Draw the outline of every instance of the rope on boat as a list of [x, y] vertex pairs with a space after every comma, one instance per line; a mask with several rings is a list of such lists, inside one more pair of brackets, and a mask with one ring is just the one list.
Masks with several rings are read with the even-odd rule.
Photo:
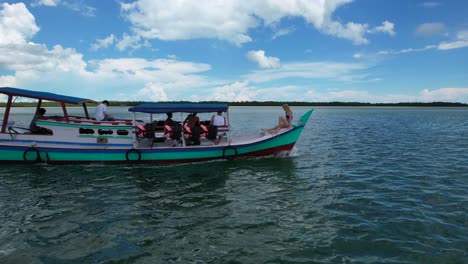
[[47, 160], [47, 162], [50, 162], [50, 158], [48, 152], [45, 152]]
[[[16, 134], [19, 134], [19, 132], [12, 127], [10, 127], [12, 126], [8, 127], [8, 131], [11, 138], [11, 139], [15, 139], [16, 137]], [[15, 134], [15, 136], [13, 136], [13, 132]]]

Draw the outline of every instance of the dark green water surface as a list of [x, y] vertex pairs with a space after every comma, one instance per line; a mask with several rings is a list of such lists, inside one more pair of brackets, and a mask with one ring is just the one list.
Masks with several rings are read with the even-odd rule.
[[[41, 165], [0, 167], [0, 263], [468, 263], [468, 109], [460, 108], [317, 108], [299, 141], [291, 157], [227, 161], [167, 166], [53, 166]], [[261, 128], [274, 125], [281, 108], [232, 107], [230, 115], [233, 127], [239, 133], [257, 133]], [[308, 108], [293, 108], [296, 118]], [[112, 109], [117, 116], [126, 114], [125, 109]]]

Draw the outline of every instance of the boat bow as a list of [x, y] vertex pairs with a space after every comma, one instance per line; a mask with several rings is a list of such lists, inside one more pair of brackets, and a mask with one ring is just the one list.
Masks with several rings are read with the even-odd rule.
[[299, 124], [305, 126], [309, 119], [314, 109], [312, 109], [308, 111], [301, 116], [299, 120]]

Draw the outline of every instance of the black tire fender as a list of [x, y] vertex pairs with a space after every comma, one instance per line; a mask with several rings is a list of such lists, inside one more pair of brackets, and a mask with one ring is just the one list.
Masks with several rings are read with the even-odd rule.
[[[233, 146], [226, 146], [223, 150], [223, 158], [227, 160], [233, 160], [237, 157], [238, 153], [237, 148]], [[226, 151], [230, 151], [228, 150], [233, 150], [234, 152], [234, 154], [232, 155], [227, 155], [226, 157]]]
[[[129, 161], [140, 161], [141, 159], [141, 152], [138, 150], [134, 148], [131, 149], [126, 152], [126, 160]], [[134, 153], [138, 154], [138, 159], [134, 160], [130, 160], [129, 157], [130, 153], [131, 154]]]
[[[41, 158], [39, 150], [36, 148], [32, 147], [27, 149], [26, 149], [23, 154], [23, 160], [33, 162], [33, 163], [37, 162], [41, 162]], [[36, 154], [36, 158], [32, 160], [28, 160], [28, 158], [27, 157], [29, 152], [34, 152]]]

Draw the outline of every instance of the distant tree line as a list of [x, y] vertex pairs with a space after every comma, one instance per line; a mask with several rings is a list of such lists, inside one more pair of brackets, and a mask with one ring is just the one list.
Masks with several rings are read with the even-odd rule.
[[[301, 102], [295, 101], [291, 102], [283, 101], [285, 102], [277, 101], [245, 101], [237, 102], [215, 101], [202, 101], [198, 103], [224, 103], [230, 106], [280, 106], [286, 103], [292, 106], [359, 106], [363, 107], [368, 106], [375, 106], [390, 107], [394, 106], [405, 107], [468, 107], [468, 104], [455, 102], [431, 102], [427, 103], [417, 102], [384, 103], [349, 102]], [[143, 103], [148, 103], [141, 101], [110, 101], [110, 106], [134, 106]], [[18, 102], [13, 104], [13, 106], [22, 107], [32, 107], [36, 106], [37, 102]], [[41, 106], [48, 107], [59, 107], [60, 104], [53, 102], [42, 102]], [[188, 101], [165, 101], [159, 103], [195, 103]], [[88, 103], [87, 105], [92, 107], [97, 105], [97, 103]], [[5, 107], [7, 103], [3, 102], [0, 102], [0, 106]], [[67, 105], [68, 106], [74, 106], [72, 105]]]

